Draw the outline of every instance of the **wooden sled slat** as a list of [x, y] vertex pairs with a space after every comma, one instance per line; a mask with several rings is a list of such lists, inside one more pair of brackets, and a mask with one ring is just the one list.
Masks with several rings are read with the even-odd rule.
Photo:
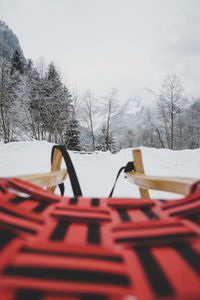
[[51, 187], [57, 185], [61, 183], [65, 180], [67, 174], [67, 170], [56, 170], [58, 171], [53, 171], [48, 173], [38, 174], [25, 175], [21, 176], [18, 176], [14, 177], [31, 183], [41, 187]]
[[145, 175], [129, 172], [131, 173], [126, 173], [127, 179], [141, 188], [148, 189], [158, 190], [163, 191], [177, 193], [183, 195], [187, 195], [189, 192], [192, 184], [198, 180], [195, 178], [190, 178], [172, 177], [152, 176]]

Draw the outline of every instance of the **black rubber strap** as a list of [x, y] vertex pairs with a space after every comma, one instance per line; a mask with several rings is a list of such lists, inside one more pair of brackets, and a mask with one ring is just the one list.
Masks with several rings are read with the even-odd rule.
[[[60, 150], [64, 159], [66, 165], [70, 180], [74, 196], [76, 197], [78, 196], [82, 196], [82, 192], [81, 189], [76, 173], [72, 162], [68, 152], [64, 146], [62, 145], [54, 145], [52, 149], [51, 158], [51, 165], [53, 161], [54, 152], [56, 148], [57, 149]], [[64, 195], [64, 185], [62, 182], [59, 186], [61, 194], [62, 195]]]
[[109, 195], [109, 198], [111, 198], [113, 194], [117, 181], [122, 171], [124, 170], [124, 172], [128, 172], [135, 171], [135, 168], [134, 163], [135, 162], [132, 161], [128, 162], [126, 166], [121, 167], [118, 172], [115, 182], [111, 191]]

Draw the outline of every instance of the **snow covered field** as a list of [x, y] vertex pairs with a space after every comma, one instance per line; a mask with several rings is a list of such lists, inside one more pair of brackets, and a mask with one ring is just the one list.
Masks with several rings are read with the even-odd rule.
[[[107, 197], [113, 185], [118, 171], [120, 167], [125, 165], [127, 162], [132, 160], [132, 149], [125, 149], [116, 154], [97, 152], [93, 154], [83, 154], [70, 152], [80, 183], [82, 190], [84, 196], [89, 197], [90, 196]], [[36, 142], [20, 142], [5, 144], [0, 144], [0, 175], [1, 177], [44, 172], [49, 172], [50, 168], [50, 160], [52, 143], [34, 141]], [[140, 147], [142, 152], [145, 170], [146, 174], [169, 176], [182, 176], [200, 178], [200, 149], [192, 150], [173, 151], [165, 149], [157, 149]], [[126, 180], [122, 174], [119, 179], [113, 197], [139, 197], [138, 188]], [[156, 191], [150, 191], [151, 198], [179, 198], [182, 196], [173, 194]], [[71, 196], [72, 192], [68, 177], [66, 180], [66, 195]], [[65, 168], [64, 162], [62, 167]]]

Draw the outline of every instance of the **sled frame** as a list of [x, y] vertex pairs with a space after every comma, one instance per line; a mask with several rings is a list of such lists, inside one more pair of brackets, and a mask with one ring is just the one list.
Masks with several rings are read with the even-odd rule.
[[[149, 189], [164, 191], [168, 192], [177, 193], [186, 196], [189, 192], [192, 184], [198, 180], [197, 178], [179, 177], [153, 176], [146, 175], [144, 169], [142, 154], [140, 149], [133, 149], [133, 159], [135, 167], [135, 172], [130, 172], [126, 173], [127, 179], [132, 183], [136, 184], [139, 188], [141, 198], [150, 198]], [[27, 181], [38, 186], [47, 188], [47, 190], [54, 192], [57, 185], [63, 182], [66, 178], [67, 174], [67, 170], [61, 169], [62, 154], [59, 149], [55, 149], [53, 158], [52, 163], [51, 172], [47, 173], [18, 176], [14, 177], [16, 178]]]
[[126, 177], [130, 182], [135, 184], [139, 187], [141, 198], [150, 198], [149, 192], [148, 189], [150, 189], [169, 192], [180, 194], [185, 196], [189, 194], [191, 186], [194, 183], [198, 180], [197, 178], [179, 177], [156, 176], [152, 176], [146, 175], [145, 174], [143, 163], [141, 150], [140, 149], [137, 149], [133, 150], [133, 159], [135, 168], [135, 172], [130, 172], [126, 173]]

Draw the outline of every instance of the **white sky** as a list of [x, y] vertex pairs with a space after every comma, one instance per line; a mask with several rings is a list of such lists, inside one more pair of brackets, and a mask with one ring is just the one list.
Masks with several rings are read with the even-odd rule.
[[18, 37], [26, 58], [31, 58], [35, 61], [43, 56], [48, 62], [55, 61], [62, 71], [64, 80], [70, 85], [77, 84], [78, 90], [81, 91], [90, 88], [98, 95], [103, 95], [113, 88], [117, 87], [121, 98], [128, 98], [134, 96], [134, 92], [138, 87], [143, 86], [157, 90], [166, 74], [175, 74], [181, 77], [186, 91], [196, 96], [200, 96], [199, 78], [200, 68], [200, 0], [0, 0], [0, 19], [6, 22]]

